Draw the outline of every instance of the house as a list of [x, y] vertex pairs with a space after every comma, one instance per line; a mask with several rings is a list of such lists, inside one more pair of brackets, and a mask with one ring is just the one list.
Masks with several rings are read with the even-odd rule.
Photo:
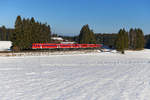
[[65, 40], [63, 38], [59, 37], [51, 37], [52, 41], [57, 42], [63, 42]]

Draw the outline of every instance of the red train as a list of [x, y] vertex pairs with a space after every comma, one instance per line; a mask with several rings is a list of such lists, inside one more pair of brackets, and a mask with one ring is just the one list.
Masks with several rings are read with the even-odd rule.
[[103, 46], [99, 44], [62, 44], [48, 43], [33, 43], [32, 45], [32, 49], [50, 49], [63, 48], [99, 48]]

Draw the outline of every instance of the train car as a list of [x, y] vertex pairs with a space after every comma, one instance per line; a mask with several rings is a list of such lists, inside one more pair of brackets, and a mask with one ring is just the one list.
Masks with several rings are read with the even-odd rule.
[[33, 43], [32, 45], [32, 49], [55, 49], [60, 48], [61, 49], [74, 48], [100, 48], [103, 46], [100, 44], [63, 44], [49, 43]]

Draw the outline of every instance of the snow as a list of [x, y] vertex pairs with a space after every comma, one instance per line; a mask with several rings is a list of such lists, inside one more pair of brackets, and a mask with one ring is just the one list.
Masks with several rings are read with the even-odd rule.
[[63, 38], [59, 37], [52, 37], [52, 40], [56, 40], [63, 41]]
[[0, 41], [0, 51], [6, 51], [10, 50], [11, 46], [12, 46], [12, 42], [10, 41]]
[[0, 100], [149, 100], [150, 96], [150, 50], [144, 50], [142, 51], [127, 51], [124, 55], [120, 54], [115, 51], [109, 52], [98, 52], [82, 54], [55, 55], [43, 56], [26, 56], [4, 57], [0, 57]]

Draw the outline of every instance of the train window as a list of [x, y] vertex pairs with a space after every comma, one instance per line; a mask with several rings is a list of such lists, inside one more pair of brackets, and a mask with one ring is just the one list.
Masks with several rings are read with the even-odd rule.
[[55, 45], [46, 45], [49, 46], [57, 46]]

